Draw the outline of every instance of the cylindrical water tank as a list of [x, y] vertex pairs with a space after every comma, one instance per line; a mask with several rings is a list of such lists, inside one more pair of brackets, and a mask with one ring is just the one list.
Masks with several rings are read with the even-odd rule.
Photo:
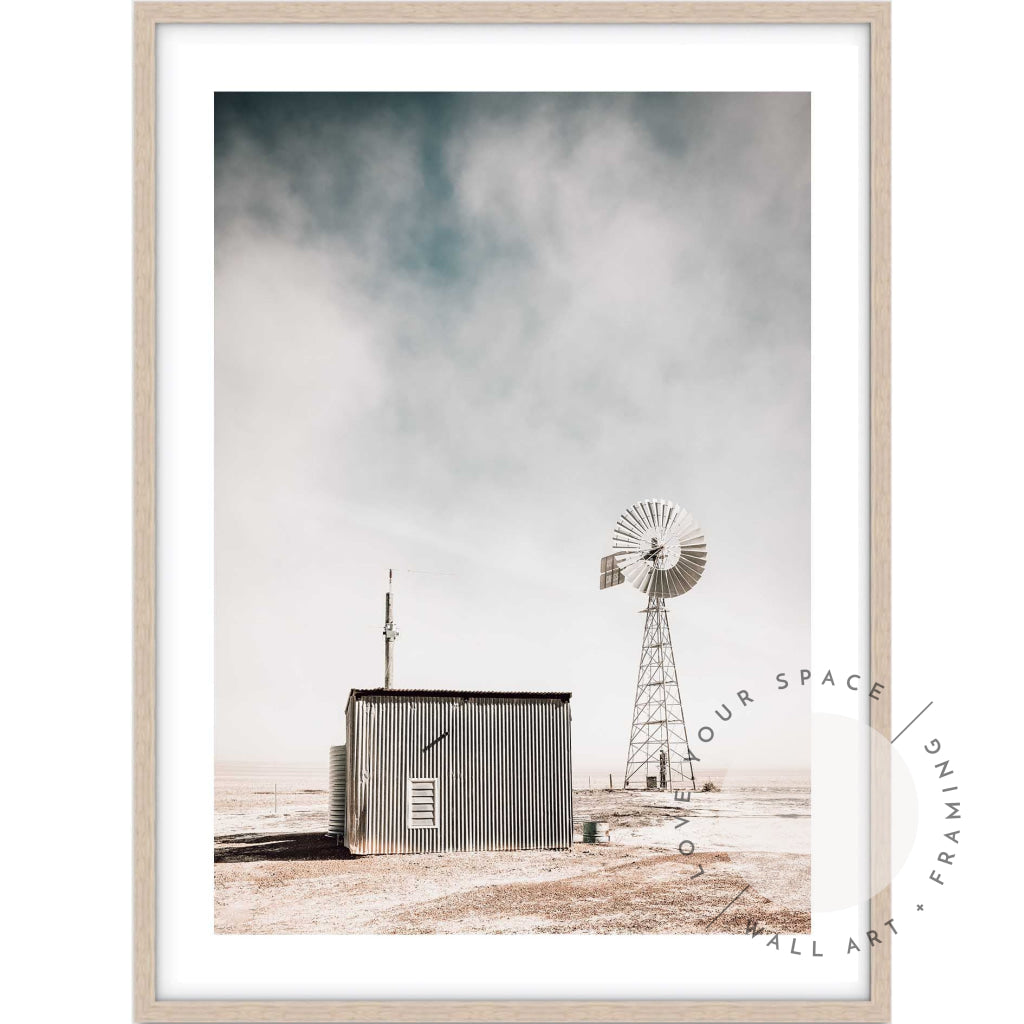
[[344, 837], [344, 830], [346, 806], [346, 748], [344, 744], [330, 747], [329, 764], [329, 818], [328, 835]]

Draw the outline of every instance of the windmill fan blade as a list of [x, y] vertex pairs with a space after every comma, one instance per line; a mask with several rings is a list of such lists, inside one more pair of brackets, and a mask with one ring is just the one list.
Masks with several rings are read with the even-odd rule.
[[[613, 564], [619, 575], [641, 591], [654, 597], [673, 597], [687, 592], [701, 579], [707, 560], [706, 540], [701, 528], [690, 513], [676, 504], [663, 499], [650, 499], [634, 504], [621, 515], [615, 525], [612, 536]], [[602, 587], [614, 584], [604, 582], [605, 566], [602, 562]]]

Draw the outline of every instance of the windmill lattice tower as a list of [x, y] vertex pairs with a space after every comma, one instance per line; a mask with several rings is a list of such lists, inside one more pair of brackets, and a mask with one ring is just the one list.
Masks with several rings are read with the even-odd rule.
[[699, 581], [706, 565], [707, 552], [705, 535], [690, 513], [673, 503], [658, 499], [636, 503], [624, 512], [615, 525], [612, 538], [613, 553], [602, 558], [600, 585], [602, 590], [628, 581], [648, 596], [644, 633], [623, 788], [634, 786], [662, 789], [696, 788], [665, 600], [686, 593]]

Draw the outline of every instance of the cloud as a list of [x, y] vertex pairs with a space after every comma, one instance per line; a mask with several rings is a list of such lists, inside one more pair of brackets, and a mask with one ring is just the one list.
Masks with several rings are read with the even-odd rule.
[[[684, 601], [698, 638], [689, 653], [713, 692], [744, 673], [771, 669], [769, 651], [806, 647], [809, 621], [810, 290], [809, 269], [809, 98], [804, 94], [389, 96], [220, 95], [217, 107], [217, 471], [218, 753], [289, 757], [328, 741], [303, 723], [324, 713], [348, 679], [363, 686], [378, 679], [380, 571], [391, 564], [458, 572], [456, 576], [406, 581], [405, 671], [458, 684], [496, 687], [526, 676], [557, 690], [566, 678], [586, 679], [594, 712], [577, 742], [614, 769], [622, 751], [639, 637], [620, 593], [596, 595], [596, 567], [618, 512], [640, 497], [663, 496], [691, 507], [712, 538], [708, 578]], [[254, 695], [283, 706], [301, 674], [302, 701], [255, 739], [244, 706]], [[619, 668], [593, 646], [603, 630]]]

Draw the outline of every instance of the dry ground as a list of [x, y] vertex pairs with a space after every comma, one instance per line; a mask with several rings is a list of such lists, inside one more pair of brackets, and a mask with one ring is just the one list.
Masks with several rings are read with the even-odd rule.
[[[810, 931], [810, 857], [776, 850], [702, 848], [702, 817], [720, 833], [729, 804], [727, 794], [715, 794], [688, 810], [689, 825], [676, 827], [681, 811], [668, 794], [592, 791], [573, 794], [577, 816], [610, 821], [613, 842], [603, 847], [574, 843], [570, 850], [351, 857], [323, 833], [326, 793], [313, 783], [278, 793], [278, 814], [272, 814], [271, 789], [237, 785], [218, 785], [215, 849], [215, 930], [219, 933], [600, 933], [663, 933], [744, 932], [749, 917], [766, 930], [794, 934]], [[696, 846], [687, 857], [674, 847], [685, 834]], [[778, 817], [795, 819], [804, 815], [785, 812]]]

